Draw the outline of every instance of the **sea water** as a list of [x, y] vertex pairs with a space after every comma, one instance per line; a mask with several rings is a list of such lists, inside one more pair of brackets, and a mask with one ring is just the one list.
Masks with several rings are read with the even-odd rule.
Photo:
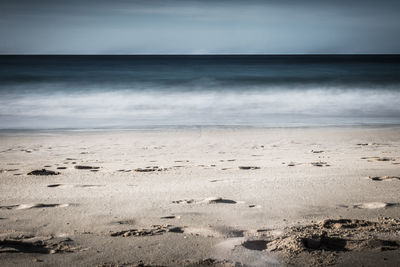
[[0, 56], [0, 129], [125, 129], [134, 128], [188, 126], [231, 126], [286, 127], [374, 125], [400, 125], [400, 56], [354, 56], [350, 55], [334, 56], [308, 55], [287, 56], [239, 55], [155, 56]]

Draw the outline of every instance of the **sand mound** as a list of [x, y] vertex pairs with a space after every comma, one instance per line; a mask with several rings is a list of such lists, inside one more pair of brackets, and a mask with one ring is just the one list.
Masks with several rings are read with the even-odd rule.
[[377, 250], [379, 251], [400, 249], [400, 241], [396, 240], [386, 240], [380, 237], [383, 233], [389, 233], [393, 234], [400, 240], [400, 221], [388, 218], [382, 218], [376, 222], [352, 219], [329, 219], [317, 224], [287, 228], [285, 234], [278, 238], [267, 241], [267, 250], [282, 253], [287, 263], [292, 264], [296, 264], [296, 260], [302, 255], [307, 254], [312, 264], [323, 265], [334, 264], [339, 254], [351, 251]]

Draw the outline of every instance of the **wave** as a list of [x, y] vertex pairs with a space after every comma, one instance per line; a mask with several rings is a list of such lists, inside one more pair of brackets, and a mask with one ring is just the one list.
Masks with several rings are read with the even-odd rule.
[[240, 125], [285, 126], [380, 124], [398, 124], [400, 120], [400, 56], [119, 56], [0, 56], [0, 128], [93, 128], [118, 127], [122, 128], [163, 125]]
[[319, 87], [304, 89], [290, 89], [270, 86], [268, 90], [257, 88], [238, 90], [201, 90], [191, 91], [169, 90], [95, 90], [84, 91], [78, 90], [43, 90], [39, 93], [30, 91], [10, 92], [2, 92], [0, 102], [0, 124], [2, 129], [19, 128], [104, 128], [113, 127], [124, 128], [145, 126], [170, 125], [239, 125], [262, 126], [297, 126], [330, 125], [385, 124], [400, 124], [400, 90], [395, 90], [355, 88]]

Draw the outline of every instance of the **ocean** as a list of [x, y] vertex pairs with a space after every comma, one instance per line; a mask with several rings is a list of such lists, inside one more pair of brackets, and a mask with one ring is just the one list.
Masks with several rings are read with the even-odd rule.
[[329, 126], [400, 125], [400, 56], [390, 55], [383, 56], [347, 55], [336, 56], [306, 55], [289, 56], [239, 55], [155, 56], [0, 56], [0, 129], [128, 129], [156, 127], [209, 126], [300, 127]]

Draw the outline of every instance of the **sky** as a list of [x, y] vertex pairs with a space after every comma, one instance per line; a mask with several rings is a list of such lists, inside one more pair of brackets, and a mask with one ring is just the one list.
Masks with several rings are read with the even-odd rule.
[[221, 0], [60, 0], [0, 0], [0, 54], [358, 54], [400, 53], [400, 0], [395, 0]]

